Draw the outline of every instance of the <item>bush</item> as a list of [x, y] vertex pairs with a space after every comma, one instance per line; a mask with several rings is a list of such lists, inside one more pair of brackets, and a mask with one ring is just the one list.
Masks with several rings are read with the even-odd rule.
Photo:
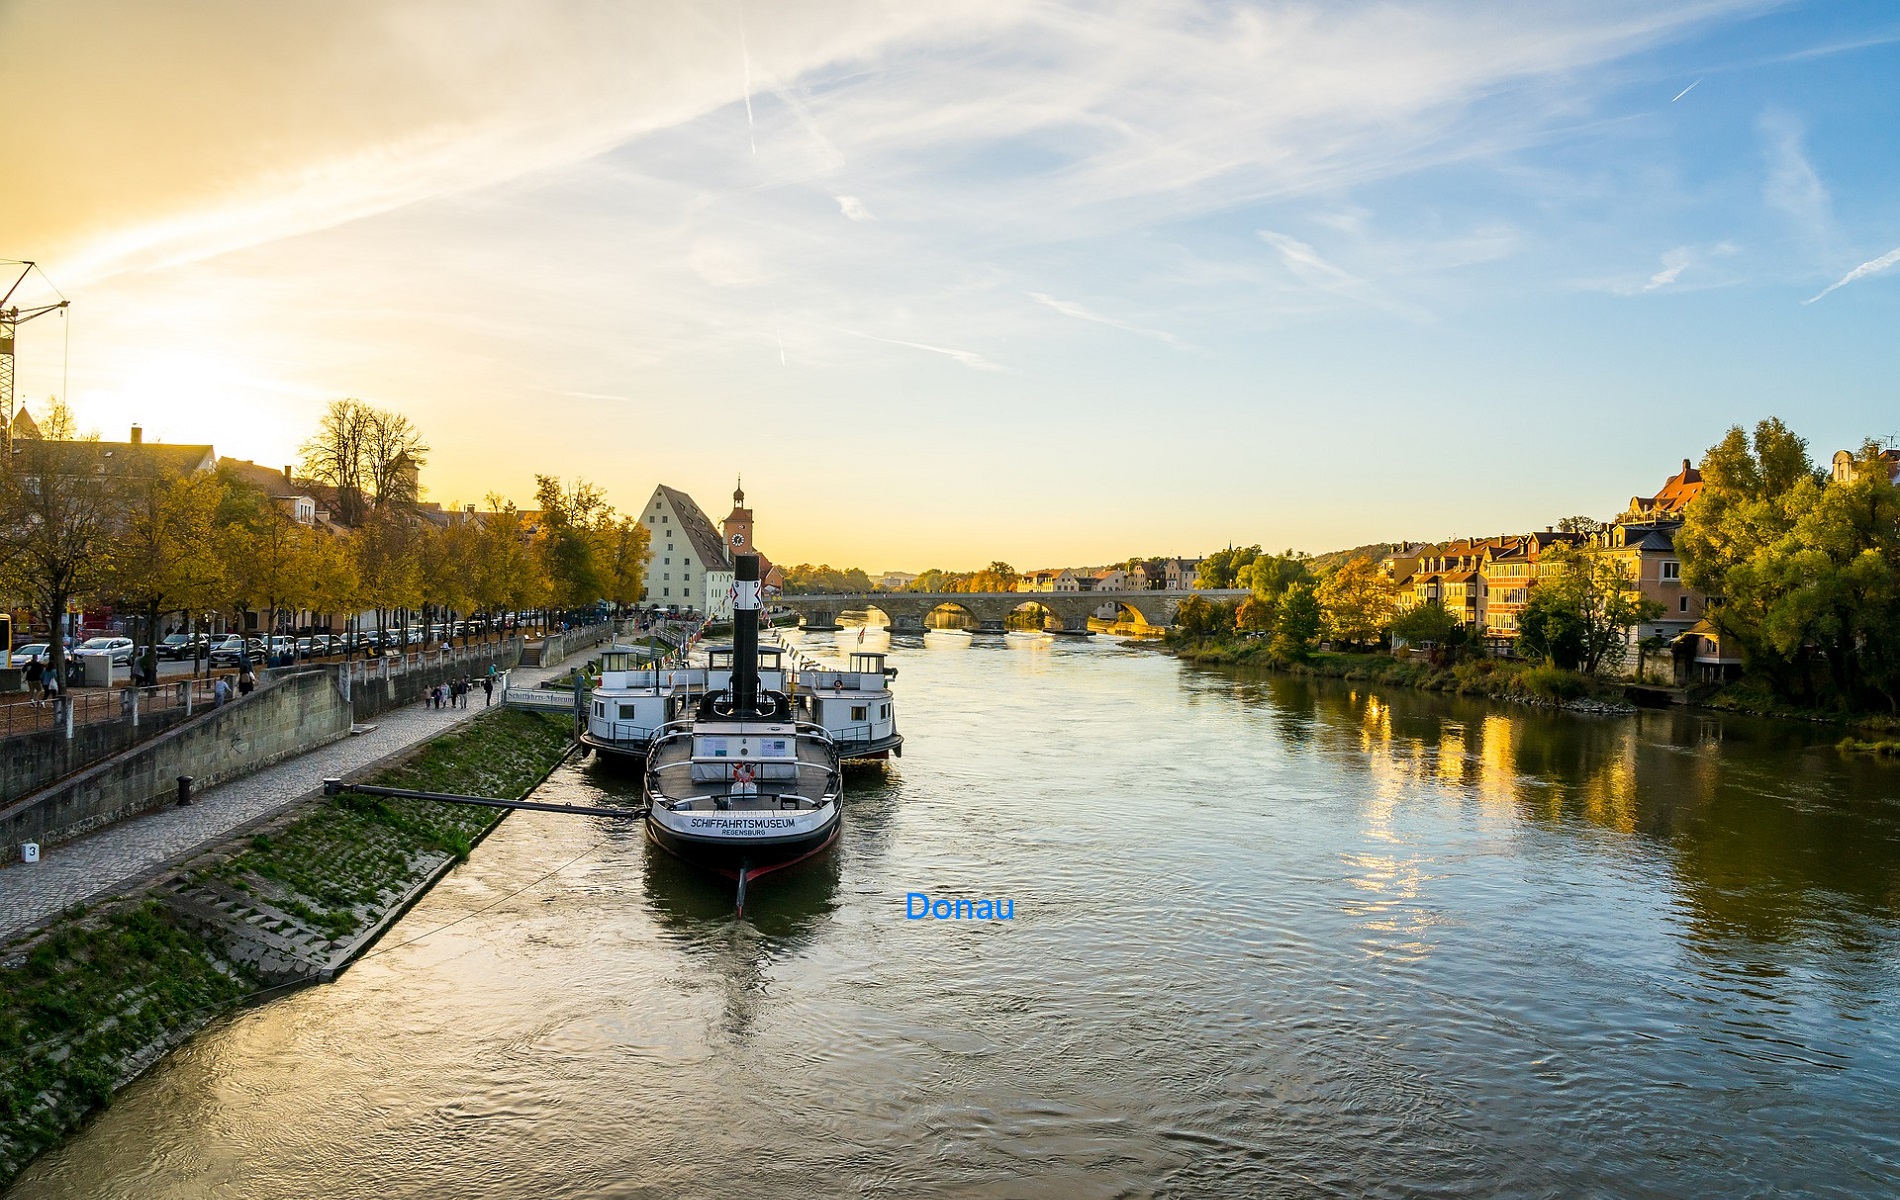
[[1530, 667], [1521, 672], [1517, 678], [1517, 683], [1525, 692], [1542, 699], [1559, 703], [1575, 699], [1585, 694], [1587, 690], [1586, 680], [1574, 672], [1545, 663]]

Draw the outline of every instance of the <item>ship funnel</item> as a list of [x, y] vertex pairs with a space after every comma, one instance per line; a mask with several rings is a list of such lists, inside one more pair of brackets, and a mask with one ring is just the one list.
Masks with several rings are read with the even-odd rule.
[[758, 642], [761, 595], [758, 554], [742, 553], [734, 556], [735, 574], [733, 611], [733, 671], [730, 689], [734, 712], [743, 716], [758, 714], [759, 708]]

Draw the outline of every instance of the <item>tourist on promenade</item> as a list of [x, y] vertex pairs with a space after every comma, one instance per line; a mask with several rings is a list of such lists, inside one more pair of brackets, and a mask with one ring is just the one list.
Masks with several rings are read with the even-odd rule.
[[489, 675], [484, 676], [482, 681], [485, 695], [485, 708], [491, 707], [494, 688], [494, 681], [493, 668], [491, 664]]
[[213, 690], [214, 702], [214, 707], [222, 707], [231, 700], [231, 690], [228, 677], [221, 675], [216, 678]]
[[31, 704], [37, 708], [42, 706], [44, 694], [42, 684], [45, 673], [45, 667], [40, 657], [36, 655], [29, 660], [25, 670], [24, 677], [29, 693], [32, 697]]
[[254, 673], [248, 670], [240, 673], [237, 685], [237, 691], [240, 696], [250, 694], [254, 691], [256, 682]]

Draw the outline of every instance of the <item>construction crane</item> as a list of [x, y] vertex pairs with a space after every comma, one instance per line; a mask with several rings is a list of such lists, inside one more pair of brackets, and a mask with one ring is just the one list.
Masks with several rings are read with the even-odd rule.
[[4, 462], [9, 468], [12, 461], [15, 408], [15, 342], [17, 326], [38, 317], [67, 308], [70, 303], [62, 296], [58, 302], [31, 307], [9, 306], [14, 294], [31, 273], [38, 269], [35, 262], [23, 260], [4, 260], [7, 265], [17, 265], [23, 269], [0, 300], [0, 393], [5, 403]]

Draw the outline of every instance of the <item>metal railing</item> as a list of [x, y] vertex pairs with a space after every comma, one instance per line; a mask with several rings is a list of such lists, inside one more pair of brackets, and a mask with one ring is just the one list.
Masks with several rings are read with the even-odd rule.
[[25, 695], [0, 705], [0, 740], [54, 730], [72, 730], [112, 722], [123, 722], [136, 726], [168, 724], [160, 719], [181, 712], [186, 715], [215, 705], [214, 681], [207, 678], [186, 678], [140, 687], [84, 688], [62, 691], [56, 699], [36, 702]]

